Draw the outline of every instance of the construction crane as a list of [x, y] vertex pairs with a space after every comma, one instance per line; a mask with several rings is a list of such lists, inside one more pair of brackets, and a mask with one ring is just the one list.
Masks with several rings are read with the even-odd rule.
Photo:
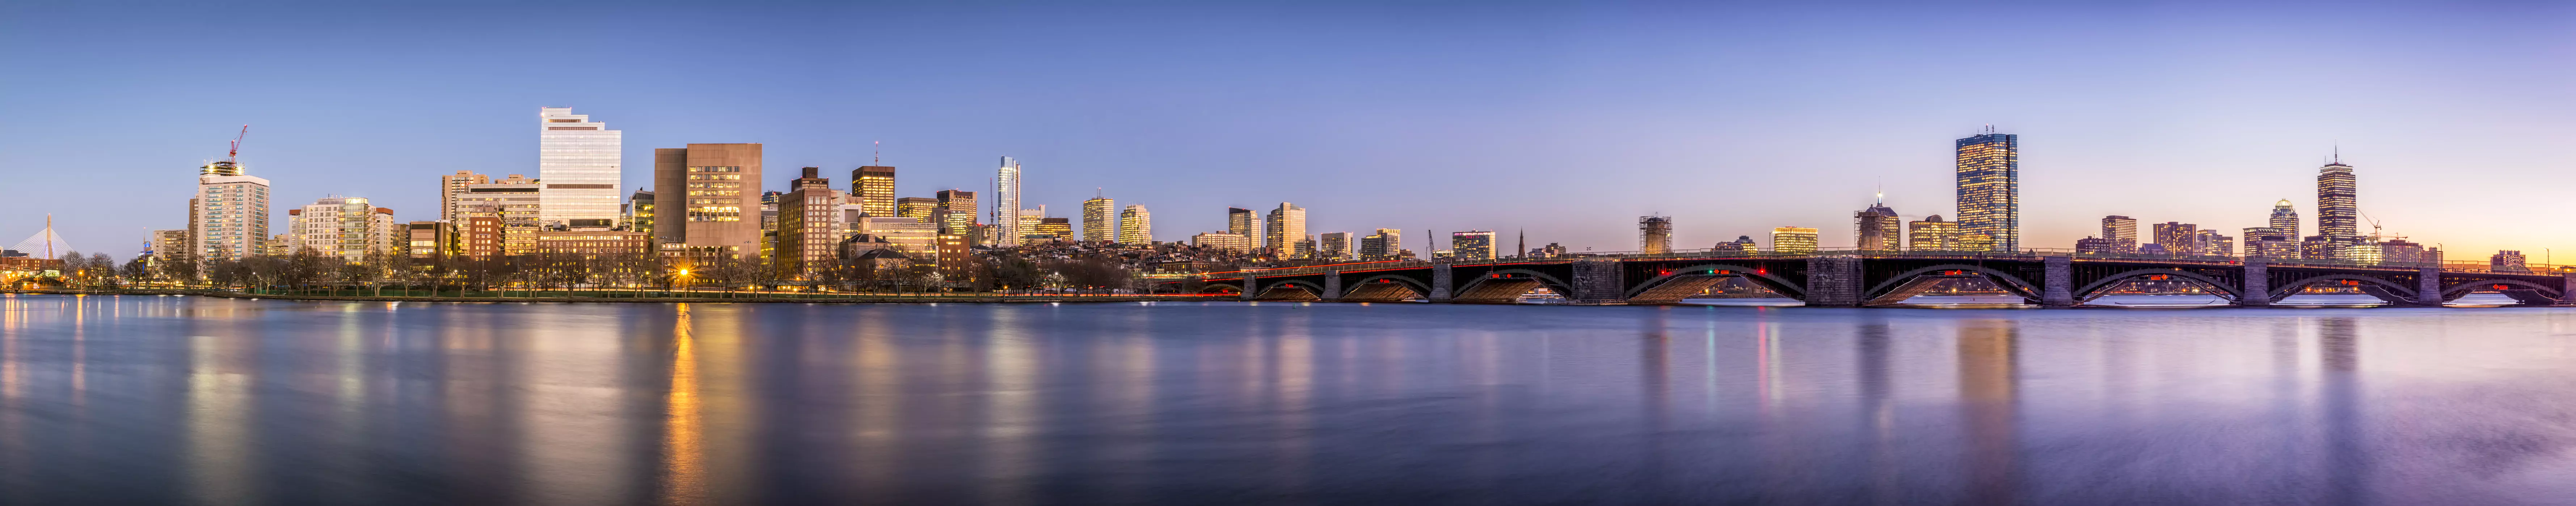
[[246, 138], [247, 131], [250, 125], [244, 124], [241, 129], [235, 140], [231, 141], [227, 157], [224, 161], [228, 163], [236, 163], [238, 150], [242, 140]]

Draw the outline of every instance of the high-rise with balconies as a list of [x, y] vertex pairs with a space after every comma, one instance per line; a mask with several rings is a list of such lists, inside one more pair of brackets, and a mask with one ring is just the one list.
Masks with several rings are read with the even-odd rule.
[[586, 115], [573, 114], [570, 108], [547, 107], [540, 110], [540, 156], [537, 179], [544, 185], [539, 192], [538, 221], [546, 228], [574, 228], [605, 229], [613, 226], [620, 214], [621, 200], [622, 131], [606, 129], [604, 123], [594, 122]]

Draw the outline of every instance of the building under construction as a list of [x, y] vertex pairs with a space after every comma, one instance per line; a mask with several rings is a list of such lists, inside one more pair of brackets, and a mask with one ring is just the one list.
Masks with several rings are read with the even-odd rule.
[[1640, 251], [1649, 254], [1671, 253], [1671, 242], [1672, 218], [1665, 216], [1640, 216], [1638, 221], [1641, 243]]

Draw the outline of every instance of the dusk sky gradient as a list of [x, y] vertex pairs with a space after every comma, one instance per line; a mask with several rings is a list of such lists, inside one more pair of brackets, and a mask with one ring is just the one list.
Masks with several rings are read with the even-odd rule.
[[652, 149], [727, 142], [765, 143], [766, 189], [781, 189], [799, 166], [822, 166], [837, 188], [882, 140], [885, 164], [899, 167], [899, 197], [985, 187], [1000, 155], [1025, 164], [1029, 201], [1070, 217], [1094, 191], [1153, 210], [1157, 240], [1224, 228], [1224, 207], [1306, 206], [1312, 233], [1401, 227], [1419, 252], [1423, 230], [1527, 230], [1529, 241], [1605, 251], [1636, 250], [1635, 216], [1674, 215], [1677, 247], [1694, 248], [1787, 225], [1823, 228], [1825, 246], [1851, 245], [1852, 216], [1883, 182], [1889, 204], [1907, 219], [1954, 214], [1951, 142], [1989, 124], [2022, 137], [2024, 246], [2067, 249], [2108, 213], [2225, 230], [2260, 226], [2274, 200], [2294, 200], [2314, 234], [2314, 170], [2336, 144], [2361, 178], [2360, 209], [2390, 232], [2448, 249], [2453, 260], [2481, 259], [2498, 249], [2568, 249], [2575, 264], [2576, 2], [2234, 4], [2164, 2], [2074, 6], [2038, 2], [1850, 3], [1174, 3], [1030, 4], [224, 3], [212, 5], [15, 1], [0, 6], [0, 148], [9, 190], [0, 195], [0, 242], [35, 234], [47, 213], [78, 248], [130, 257], [152, 229], [184, 228], [197, 165], [219, 157], [240, 124], [253, 125], [241, 157], [250, 174], [272, 179], [274, 215], [331, 194], [370, 198], [405, 221], [435, 219], [438, 176], [458, 170], [536, 176], [537, 108], [566, 106], [624, 132], [626, 192], [651, 184]]

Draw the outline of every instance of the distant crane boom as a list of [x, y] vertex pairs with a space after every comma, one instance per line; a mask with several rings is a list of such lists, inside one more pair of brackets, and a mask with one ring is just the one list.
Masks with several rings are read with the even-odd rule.
[[231, 142], [227, 157], [225, 162], [235, 162], [241, 142], [246, 138], [247, 131], [250, 125], [245, 124], [242, 128], [236, 139]]

